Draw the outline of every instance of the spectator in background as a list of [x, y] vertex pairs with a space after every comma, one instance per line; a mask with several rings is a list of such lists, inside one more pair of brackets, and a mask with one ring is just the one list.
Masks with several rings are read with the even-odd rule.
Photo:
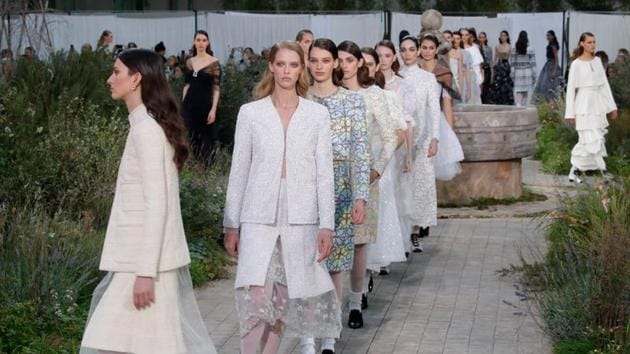
[[104, 30], [101, 35], [97, 42], [97, 49], [102, 49], [100, 48], [108, 49], [110, 44], [113, 42], [113, 34], [112, 32], [108, 30]]
[[167, 60], [165, 56], [166, 50], [165, 46], [162, 40], [154, 47], [154, 50], [162, 59], [165, 64]]
[[175, 69], [178, 65], [177, 57], [173, 56], [169, 56], [166, 61], [165, 68], [165, 74], [168, 80], [170, 80], [174, 78], [175, 73]]
[[0, 75], [0, 83], [6, 83], [11, 77], [14, 70], [15, 62], [14, 64], [13, 54], [10, 49], [3, 49], [0, 53], [0, 68], [1, 66]]
[[536, 79], [536, 63], [535, 54], [532, 48], [529, 47], [528, 35], [526, 31], [521, 31], [511, 56], [511, 75], [514, 82], [515, 100], [517, 106], [524, 106], [528, 104], [528, 97], [534, 86]]
[[136, 43], [134, 42], [129, 42], [127, 45], [126, 49], [136, 49], [138, 48]]
[[609, 64], [609, 58], [606, 52], [602, 50], [595, 52], [595, 56], [600, 58], [600, 59], [605, 70], [607, 78], [609, 75], [609, 70], [608, 72]]
[[24, 49], [24, 51], [22, 57], [29, 60], [37, 59], [37, 57], [35, 53], [35, 49], [31, 46], [29, 46]]
[[627, 62], [630, 57], [630, 54], [628, 50], [624, 48], [619, 49], [619, 50], [614, 62], [609, 64], [608, 67], [607, 74], [608, 76], [612, 76], [616, 74], [617, 70], [626, 62]]
[[116, 58], [124, 49], [123, 45], [119, 44], [115, 44], [113, 48], [113, 57]]
[[91, 53], [93, 50], [92, 45], [89, 43], [84, 43], [81, 47], [81, 54], [86, 53]]
[[263, 59], [267, 61], [269, 60], [270, 50], [270, 48], [264, 48], [261, 52], [261, 56], [260, 54], [261, 59]]

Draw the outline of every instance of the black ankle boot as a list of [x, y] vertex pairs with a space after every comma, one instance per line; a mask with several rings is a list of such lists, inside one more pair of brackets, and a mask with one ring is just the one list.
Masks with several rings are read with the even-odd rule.
[[350, 311], [349, 315], [348, 326], [353, 329], [358, 329], [363, 327], [363, 319], [362, 312], [359, 310], [354, 309]]
[[373, 280], [372, 273], [370, 273], [370, 276], [368, 284], [368, 291], [371, 292], [373, 291], [374, 284]]
[[361, 309], [363, 310], [368, 308], [368, 301], [367, 296], [366, 294], [362, 294]]
[[421, 238], [428, 237], [429, 235], [429, 227], [423, 227], [425, 228], [420, 228], [420, 230], [419, 234]]
[[322, 352], [322, 354], [335, 354], [335, 352], [329, 349], [324, 349]]

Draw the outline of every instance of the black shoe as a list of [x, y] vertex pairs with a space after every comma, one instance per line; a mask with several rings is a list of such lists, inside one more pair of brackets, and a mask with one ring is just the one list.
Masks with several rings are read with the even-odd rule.
[[380, 270], [379, 275], [389, 275], [389, 267], [380, 267]]
[[410, 253], [409, 252], [405, 252], [405, 257], [408, 258]]
[[371, 292], [372, 292], [374, 285], [372, 274], [370, 272], [370, 278], [368, 284], [368, 291]]
[[329, 349], [326, 349], [322, 351], [322, 354], [335, 354], [335, 352], [334, 351]]
[[419, 238], [419, 234], [417, 233], [413, 233], [411, 234], [412, 252], [417, 253], [419, 253], [423, 251], [422, 247], [418, 239]]
[[426, 228], [420, 228], [419, 237], [421, 238], [428, 237], [429, 235], [429, 227], [424, 227]]
[[349, 315], [348, 326], [353, 329], [358, 329], [363, 327], [363, 319], [362, 312], [359, 310], [354, 309], [350, 311]]
[[362, 294], [361, 309], [363, 310], [368, 308], [368, 303], [367, 296], [366, 294]]

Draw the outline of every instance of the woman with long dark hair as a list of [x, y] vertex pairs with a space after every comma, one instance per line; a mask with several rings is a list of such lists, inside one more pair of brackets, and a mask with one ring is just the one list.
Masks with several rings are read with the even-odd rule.
[[519, 34], [518, 39], [512, 52], [510, 61], [511, 65], [511, 74], [514, 84], [515, 100], [517, 106], [523, 106], [527, 105], [536, 79], [536, 63], [535, 54], [532, 48], [529, 47], [528, 35], [526, 31], [521, 31]]
[[196, 159], [207, 165], [211, 163], [214, 156], [218, 134], [216, 119], [217, 110], [220, 94], [221, 68], [218, 59], [214, 57], [211, 49], [208, 32], [201, 30], [195, 32], [192, 51], [194, 56], [186, 61], [186, 69], [184, 77], [185, 84], [183, 92], [182, 114], [188, 130], [188, 135], [193, 154]]
[[355, 247], [353, 265], [351, 273], [351, 284], [349, 304], [350, 312], [348, 326], [355, 329], [363, 327], [362, 300], [367, 272], [367, 245], [375, 242], [377, 234], [378, 210], [379, 201], [377, 180], [383, 175], [385, 168], [392, 157], [398, 145], [396, 130], [397, 124], [394, 117], [390, 112], [386, 96], [382, 89], [375, 85], [375, 79], [371, 78], [360, 49], [356, 43], [349, 41], [344, 41], [337, 46], [342, 75], [342, 85], [349, 90], [356, 92], [363, 97], [367, 110], [368, 133], [372, 158], [370, 177], [370, 193], [366, 213], [366, 219], [364, 223], [356, 227], [354, 239]]
[[567, 85], [565, 118], [569, 123], [574, 124], [578, 134], [578, 141], [571, 151], [571, 169], [568, 177], [569, 181], [580, 183], [579, 172], [591, 170], [599, 170], [605, 178], [609, 178], [604, 159], [607, 155], [605, 144], [605, 136], [609, 125], [605, 114], [609, 113], [612, 120], [617, 119], [617, 109], [605, 71], [600, 59], [595, 55], [596, 49], [595, 36], [589, 32], [581, 33], [578, 46], [573, 53]]
[[562, 81], [559, 73], [560, 71], [558, 54], [560, 47], [554, 31], [550, 30], [546, 33], [548, 44], [546, 50], [546, 56], [547, 60], [538, 78], [533, 97], [536, 101], [549, 101], [558, 95], [558, 89], [562, 86]]
[[512, 49], [510, 42], [510, 37], [508, 31], [501, 31], [499, 38], [499, 45], [495, 46], [494, 65], [494, 78], [491, 90], [491, 100], [493, 104], [504, 105], [514, 105], [514, 95], [513, 91], [514, 85], [511, 76], [511, 68], [509, 60]]
[[235, 285], [236, 307], [240, 324], [241, 353], [277, 353], [282, 336], [301, 337], [338, 338], [341, 330], [340, 307], [333, 283], [324, 262], [331, 252], [335, 217], [333, 157], [330, 130], [330, 117], [326, 107], [306, 99], [309, 83], [302, 49], [297, 43], [286, 41], [275, 44], [271, 49], [268, 66], [254, 92], [255, 101], [241, 106], [236, 123], [235, 141], [226, 199], [224, 221], [226, 250], [230, 256], [238, 259]]
[[184, 128], [179, 115], [177, 101], [171, 91], [163, 72], [162, 59], [152, 51], [136, 49], [122, 52], [114, 64], [113, 72], [107, 81], [114, 99], [125, 101], [129, 114], [130, 127], [118, 174], [116, 189], [99, 268], [108, 272], [94, 292], [91, 308], [81, 346], [81, 354], [96, 353], [195, 353], [216, 353], [198, 310], [187, 265], [190, 261], [180, 209], [178, 173], [182, 168], [188, 154]]
[[[331, 39], [319, 38], [313, 42], [309, 56], [309, 70], [313, 80], [307, 96], [312, 100], [326, 107], [330, 115], [335, 191], [335, 228], [332, 251], [326, 262], [327, 268], [335, 285], [337, 295], [341, 303], [343, 296], [343, 286], [344, 274], [352, 268], [354, 253], [354, 234], [356, 225], [363, 223], [365, 216], [365, 204], [368, 199], [370, 171], [370, 155], [365, 104], [361, 96], [342, 87], [337, 76], [338, 62], [338, 53], [336, 45]], [[301, 353], [315, 353], [314, 339], [310, 337], [301, 339]], [[327, 350], [334, 352], [335, 338], [322, 338], [321, 348], [323, 353]]]

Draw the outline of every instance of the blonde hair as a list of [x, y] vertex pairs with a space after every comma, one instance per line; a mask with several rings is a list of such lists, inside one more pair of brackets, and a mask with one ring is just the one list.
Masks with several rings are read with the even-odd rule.
[[[306, 72], [304, 54], [303, 50], [296, 42], [288, 41], [283, 41], [273, 45], [269, 54], [269, 64], [273, 64], [280, 49], [287, 49], [297, 53], [302, 67], [296, 86], [296, 91], [299, 96], [306, 97], [309, 86], [309, 79]], [[254, 89], [253, 95], [255, 100], [263, 98], [272, 94], [275, 87], [274, 75], [269, 68], [268, 65], [261, 80]]]

